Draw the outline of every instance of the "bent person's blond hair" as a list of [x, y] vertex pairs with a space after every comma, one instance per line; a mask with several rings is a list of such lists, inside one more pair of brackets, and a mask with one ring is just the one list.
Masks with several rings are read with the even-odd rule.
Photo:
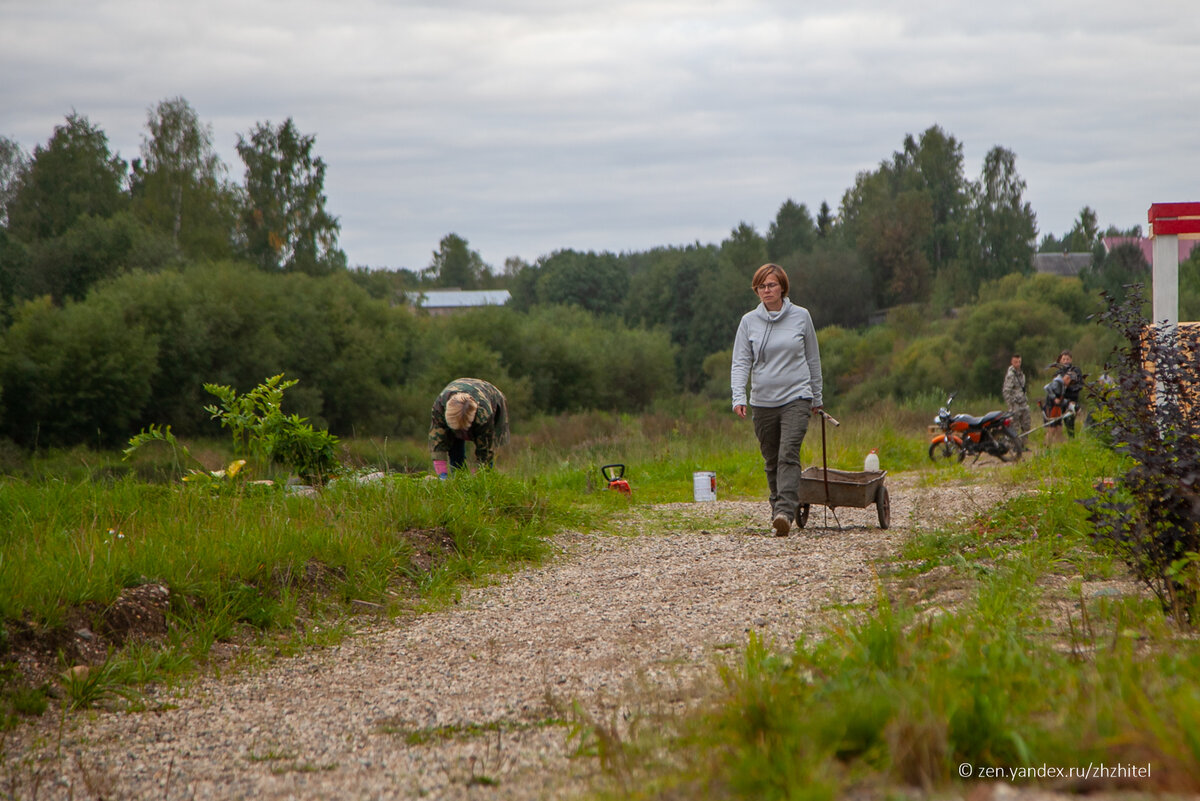
[[478, 406], [477, 401], [466, 392], [459, 392], [449, 398], [446, 405], [445, 417], [447, 425], [453, 430], [465, 430], [469, 428], [474, 420]]

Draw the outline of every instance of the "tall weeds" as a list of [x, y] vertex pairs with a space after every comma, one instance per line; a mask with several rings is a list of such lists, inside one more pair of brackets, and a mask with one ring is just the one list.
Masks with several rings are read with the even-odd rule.
[[[529, 423], [502, 457], [502, 468], [547, 488], [568, 493], [574, 501], [605, 485], [598, 469], [605, 464], [624, 463], [636, 499], [657, 502], [685, 501], [692, 498], [692, 474], [697, 470], [717, 473], [719, 498], [762, 496], [765, 486], [761, 459], [750, 421], [737, 418], [725, 403], [681, 399], [670, 405], [660, 404], [649, 413], [639, 416], [593, 412], [542, 419]], [[885, 404], [869, 413], [829, 409], [842, 425], [826, 424], [823, 451], [820, 419], [814, 417], [800, 455], [804, 465], [820, 465], [823, 459], [834, 469], [861, 470], [865, 455], [872, 448], [879, 449], [883, 469], [898, 471], [925, 465], [928, 442], [919, 433], [936, 412], [936, 405], [930, 410]]]

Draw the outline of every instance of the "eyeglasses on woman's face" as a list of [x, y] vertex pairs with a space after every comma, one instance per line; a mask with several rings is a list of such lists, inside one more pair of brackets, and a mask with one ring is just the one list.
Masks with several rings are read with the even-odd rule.
[[773, 291], [779, 289], [781, 285], [777, 282], [772, 281], [770, 282], [764, 282], [758, 286], [757, 291], [761, 292], [766, 291]]

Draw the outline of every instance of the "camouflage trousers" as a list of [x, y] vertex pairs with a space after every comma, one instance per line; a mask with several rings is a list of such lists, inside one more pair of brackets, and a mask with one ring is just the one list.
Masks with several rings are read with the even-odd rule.
[[1022, 436], [1026, 435], [1032, 428], [1031, 410], [1028, 404], [1010, 406], [1009, 411], [1012, 416], [1016, 429], [1015, 433]]

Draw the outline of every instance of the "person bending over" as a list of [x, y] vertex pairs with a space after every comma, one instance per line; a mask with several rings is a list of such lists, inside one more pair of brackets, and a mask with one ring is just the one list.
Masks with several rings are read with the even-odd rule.
[[441, 480], [447, 478], [451, 470], [456, 470], [466, 466], [466, 442], [473, 442], [476, 464], [493, 468], [496, 448], [509, 440], [509, 421], [506, 397], [498, 388], [484, 380], [473, 378], [459, 378], [449, 383], [435, 399], [431, 412], [431, 426], [428, 437], [435, 472]]

